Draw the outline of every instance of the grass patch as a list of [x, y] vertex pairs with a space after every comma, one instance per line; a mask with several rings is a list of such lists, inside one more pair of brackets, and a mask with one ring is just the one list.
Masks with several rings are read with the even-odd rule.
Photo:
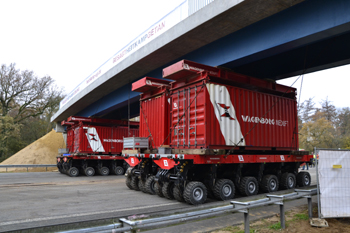
[[[251, 228], [249, 232], [252, 233], [258, 232], [256, 230], [252, 229]], [[238, 230], [240, 231], [236, 231], [236, 233], [245, 233], [245, 231], [243, 230]]]
[[[221, 230], [221, 231], [225, 231], [235, 233], [244, 233], [246, 232], [239, 227], [237, 226], [229, 226], [227, 227], [226, 227], [222, 229]], [[257, 230], [253, 229], [250, 228], [250, 233], [254, 233], [258, 232]]]
[[295, 214], [293, 218], [293, 220], [309, 220], [309, 216], [307, 214], [303, 213], [298, 213], [300, 214]]
[[224, 231], [229, 231], [234, 232], [239, 231], [239, 227], [235, 226], [229, 226], [222, 229]]
[[280, 222], [273, 224], [268, 227], [270, 229], [277, 230], [282, 229], [281, 224]]

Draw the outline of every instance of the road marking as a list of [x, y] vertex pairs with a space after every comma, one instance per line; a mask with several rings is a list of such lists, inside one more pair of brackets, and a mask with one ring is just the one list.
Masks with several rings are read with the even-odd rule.
[[138, 207], [124, 209], [118, 210], [102, 211], [90, 213], [86, 213], [69, 215], [52, 217], [39, 218], [33, 219], [27, 219], [15, 221], [12, 221], [0, 223], [0, 227], [1, 226], [16, 224], [27, 223], [34, 222], [51, 220], [55, 220], [59, 219], [70, 218], [86, 216], [100, 214], [112, 213], [124, 211], [133, 210], [147, 209], [150, 208], [165, 206], [177, 204], [181, 204], [179, 203], [168, 203], [166, 204], [154, 205], [150, 206]]

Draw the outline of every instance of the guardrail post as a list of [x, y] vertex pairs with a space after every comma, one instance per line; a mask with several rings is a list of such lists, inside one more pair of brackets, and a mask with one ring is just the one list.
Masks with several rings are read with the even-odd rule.
[[283, 203], [281, 204], [280, 205], [280, 216], [281, 228], [284, 229], [285, 229], [285, 212]]
[[244, 229], [245, 233], [250, 233], [249, 218], [249, 209], [244, 210], [246, 211], [241, 211], [244, 212]]
[[274, 205], [275, 204], [276, 204], [280, 206], [280, 220], [281, 228], [284, 229], [285, 229], [285, 215], [284, 200], [285, 198], [295, 196], [298, 194], [296, 193], [290, 193], [292, 194], [280, 195], [267, 195], [267, 197], [269, 197], [271, 201], [275, 201]]
[[299, 189], [295, 189], [295, 193], [296, 192], [299, 194], [303, 194], [304, 192], [305, 196], [302, 196], [306, 198], [307, 198], [308, 204], [308, 211], [309, 219], [312, 219], [313, 215], [312, 217], [312, 196], [311, 194], [315, 191], [313, 190], [307, 190]]
[[28, 166], [27, 168], [27, 173], [28, 171]]
[[128, 231], [124, 231], [124, 232], [129, 233], [136, 233], [136, 229], [135, 231], [134, 226], [135, 224], [131, 221], [124, 218], [119, 219], [120, 222], [122, 222], [122, 227], [125, 228], [129, 227]]
[[308, 203], [308, 209], [309, 219], [312, 219], [313, 215], [312, 214], [312, 197], [310, 196], [307, 197]]

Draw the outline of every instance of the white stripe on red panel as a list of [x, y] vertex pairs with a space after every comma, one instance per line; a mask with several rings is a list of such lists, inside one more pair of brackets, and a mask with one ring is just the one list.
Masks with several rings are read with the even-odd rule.
[[99, 137], [95, 127], [89, 127], [86, 134], [87, 138], [93, 152], [105, 152], [104, 148]]
[[211, 102], [213, 105], [215, 114], [218, 121], [220, 125], [221, 132], [225, 140], [226, 145], [233, 146], [245, 146], [245, 141], [242, 134], [240, 125], [238, 120], [236, 116], [236, 113], [231, 100], [230, 94], [225, 86], [210, 83], [206, 85], [210, 98]]

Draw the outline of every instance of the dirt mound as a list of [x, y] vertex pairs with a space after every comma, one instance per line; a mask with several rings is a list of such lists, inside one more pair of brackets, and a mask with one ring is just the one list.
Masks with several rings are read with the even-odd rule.
[[36, 141], [32, 143], [15, 154], [1, 163], [1, 165], [26, 164], [56, 164], [56, 157], [58, 154], [58, 148], [65, 148], [65, 145], [62, 133], [57, 133], [53, 130]]

